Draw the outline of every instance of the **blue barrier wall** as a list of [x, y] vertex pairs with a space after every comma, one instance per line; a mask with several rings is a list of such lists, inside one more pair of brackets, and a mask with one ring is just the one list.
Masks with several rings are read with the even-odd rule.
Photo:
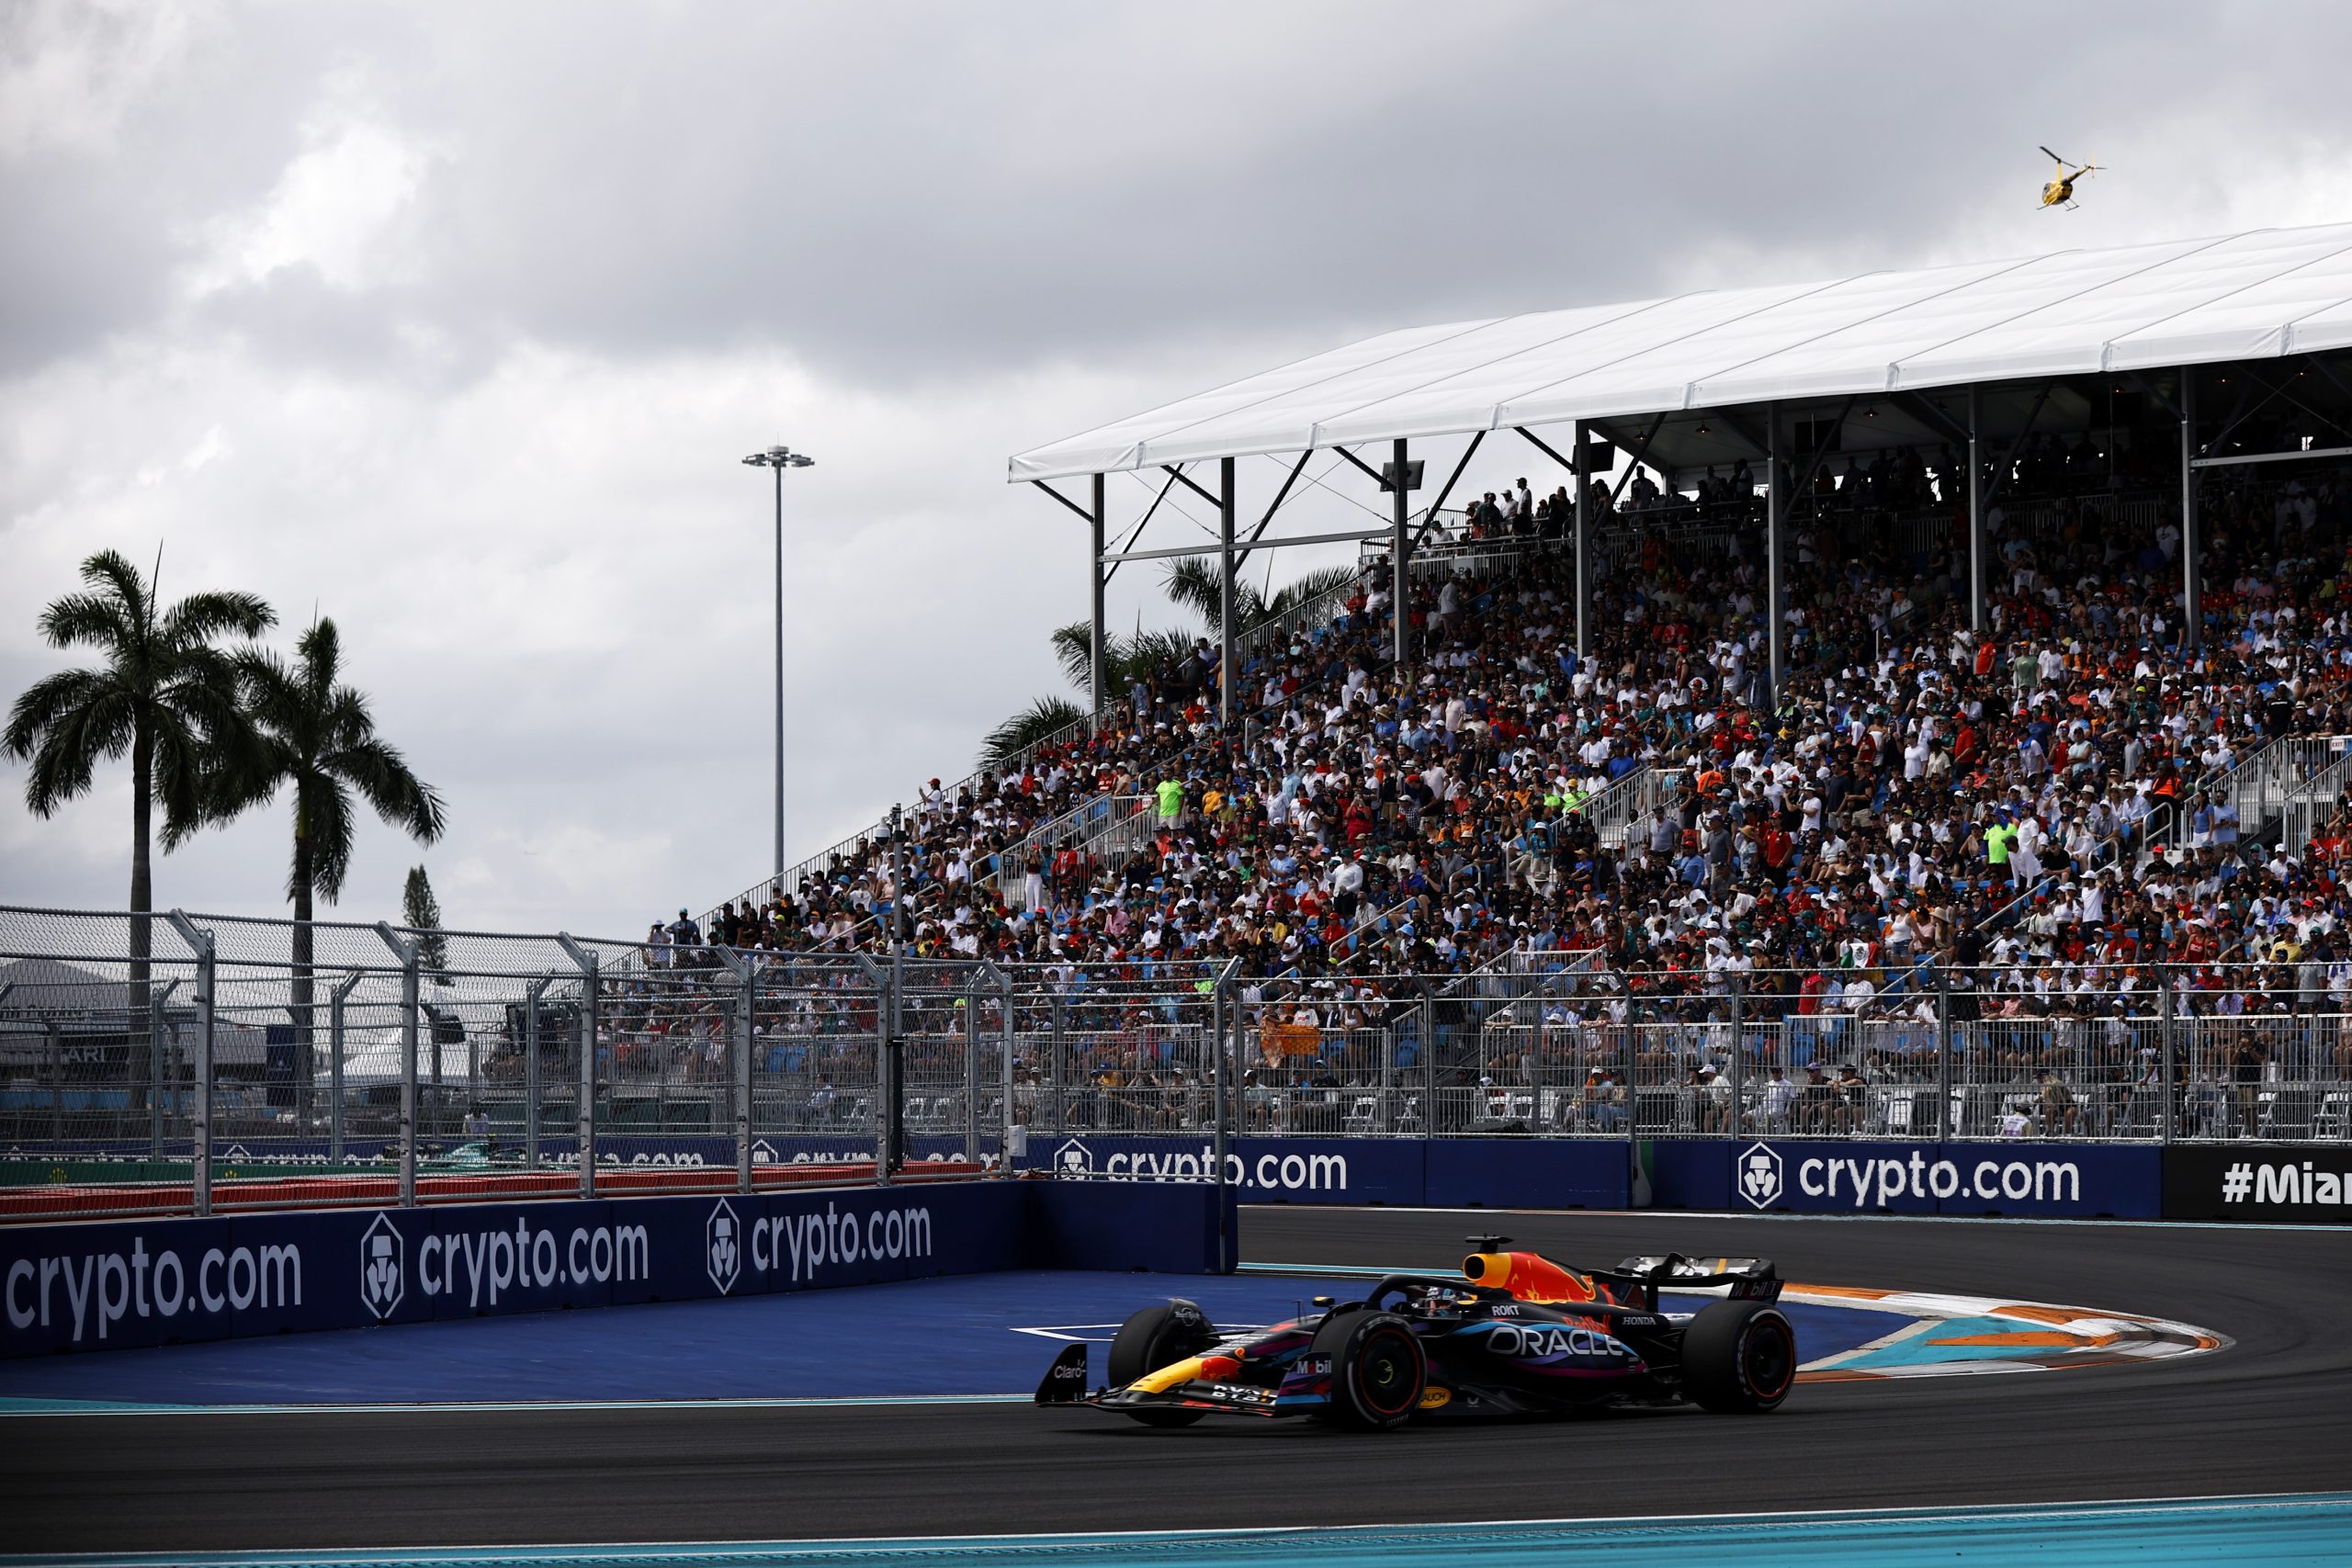
[[[1227, 1178], [1240, 1201], [1457, 1207], [1624, 1208], [1630, 1203], [1630, 1145], [1615, 1140], [1319, 1138], [1283, 1136], [1238, 1138], [1227, 1154]], [[1063, 1177], [1156, 1181], [1198, 1181], [1213, 1172], [1214, 1146], [1205, 1139], [1075, 1134], [1031, 1141], [1025, 1165]]]
[[820, 1191], [256, 1214], [228, 1219], [130, 1221], [0, 1229], [0, 1357], [455, 1317], [804, 1290], [1024, 1267], [1206, 1273], [1229, 1266], [1233, 1196], [1201, 1184], [1017, 1182], [932, 1184]]
[[1767, 1140], [1741, 1144], [1721, 1140], [1661, 1140], [1641, 1146], [1654, 1206], [1708, 1210], [2078, 1217], [2155, 1217], [2162, 1209], [2162, 1150], [2155, 1146], [2027, 1142], [1999, 1144]]

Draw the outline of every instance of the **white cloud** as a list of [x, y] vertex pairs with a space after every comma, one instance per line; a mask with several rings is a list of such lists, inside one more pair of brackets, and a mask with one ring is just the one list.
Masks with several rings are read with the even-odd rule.
[[189, 294], [199, 297], [240, 285], [258, 284], [287, 268], [309, 266], [329, 288], [352, 293], [415, 276], [414, 232], [405, 225], [432, 160], [429, 151], [379, 118], [381, 113], [358, 73], [347, 70], [332, 74], [300, 130], [301, 146], [261, 201], [250, 209], [216, 218], [207, 224], [203, 251], [186, 281]]
[[190, 51], [213, 32], [220, 17], [216, 6], [178, 0], [11, 0], [6, 19], [0, 21], [0, 159], [39, 154], [102, 152], [113, 147], [123, 126], [175, 73]]

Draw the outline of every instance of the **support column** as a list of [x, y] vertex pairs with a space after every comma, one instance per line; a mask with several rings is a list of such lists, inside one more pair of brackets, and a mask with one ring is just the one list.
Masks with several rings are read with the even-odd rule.
[[1580, 665], [1589, 653], [1590, 581], [1588, 527], [1589, 524], [1589, 457], [1585, 423], [1577, 420], [1571, 426], [1574, 496], [1574, 582], [1576, 649]]
[[585, 1201], [595, 1196], [595, 1117], [599, 1013], [599, 959], [597, 953], [585, 950], [567, 933], [559, 932], [556, 940], [579, 970], [581, 987], [579, 1057], [577, 1074], [577, 1112], [576, 1132], [580, 1197]]
[[746, 1195], [753, 1192], [752, 1099], [753, 1074], [753, 1039], [758, 961], [753, 954], [724, 947], [713, 950], [736, 982], [736, 993], [727, 1001], [730, 1097], [736, 1173], [736, 1190]]
[[526, 1165], [536, 1172], [539, 1165], [540, 1111], [542, 1094], [541, 1032], [539, 1004], [552, 980], [551, 976], [534, 982], [526, 992], [526, 1013], [525, 1091], [526, 1102], [525, 1131]]
[[[1218, 1189], [1226, 1187], [1228, 1143], [1226, 1115], [1229, 1086], [1227, 1068], [1228, 1028], [1233, 1015], [1227, 989], [1235, 965], [1230, 963], [1212, 985], [1210, 996], [1210, 1027], [1212, 1059], [1212, 1184]], [[1227, 1239], [1220, 1218], [1218, 1271], [1227, 1272], [1234, 1260], [1227, 1252]]]
[[2182, 521], [2180, 544], [2183, 570], [2184, 652], [2197, 649], [2201, 644], [2201, 588], [2199, 566], [2200, 533], [2196, 493], [2196, 470], [2190, 466], [2196, 455], [2196, 418], [2195, 388], [2192, 367], [2181, 367], [2179, 386]]
[[1969, 534], [1970, 626], [1980, 636], [1987, 630], [1985, 515], [1983, 502], [1983, 474], [1980, 447], [1979, 395], [1973, 383], [1968, 388], [1967, 499]]
[[965, 1089], [963, 1159], [978, 1167], [981, 1162], [979, 1122], [981, 1032], [979, 1022], [983, 995], [981, 982], [987, 977], [986, 971], [975, 971], [966, 989]]
[[1106, 628], [1106, 576], [1102, 558], [1105, 550], [1106, 525], [1105, 476], [1098, 473], [1091, 477], [1091, 547], [1090, 552], [1091, 643], [1091, 714], [1098, 716], [1105, 706], [1107, 671], [1104, 647]]
[[1408, 608], [1409, 546], [1407, 530], [1408, 505], [1408, 441], [1399, 437], [1392, 442], [1393, 481], [1391, 502], [1392, 656], [1399, 676], [1408, 668], [1411, 654]]
[[[365, 971], [354, 971], [331, 993], [330, 1134], [329, 1159], [332, 1166], [340, 1167], [344, 1161], [345, 1122], [345, 1058], [346, 1040], [345, 1011], [349, 997], [365, 977]], [[536, 1137], [531, 1142], [536, 1153]]]
[[1767, 527], [1768, 701], [1776, 705], [1783, 677], [1782, 569], [1783, 521], [1787, 502], [1781, 479], [1780, 428], [1777, 404], [1766, 405], [1768, 486]]
[[1220, 727], [1228, 749], [1237, 744], [1235, 692], [1238, 683], [1236, 579], [1236, 460], [1229, 457], [1220, 459], [1219, 521], [1221, 602], [1220, 658]]

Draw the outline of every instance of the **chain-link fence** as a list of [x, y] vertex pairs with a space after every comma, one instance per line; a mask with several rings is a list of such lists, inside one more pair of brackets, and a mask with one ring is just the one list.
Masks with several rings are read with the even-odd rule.
[[1668, 1138], [1676, 1137], [2337, 1141], [2352, 1138], [2352, 1007], [2326, 977], [2222, 989], [2203, 971], [2147, 966], [2068, 986], [2049, 965], [1958, 970], [1911, 961], [1802, 972], [1611, 970], [1592, 953], [1516, 953], [1471, 975], [1243, 978], [1227, 963], [1172, 958], [1076, 965], [637, 946], [557, 935], [420, 932], [373, 925], [0, 908], [0, 1216], [739, 1187], [831, 1173], [858, 1180], [1022, 1164], [1030, 1140], [1072, 1134], [1229, 1136]]

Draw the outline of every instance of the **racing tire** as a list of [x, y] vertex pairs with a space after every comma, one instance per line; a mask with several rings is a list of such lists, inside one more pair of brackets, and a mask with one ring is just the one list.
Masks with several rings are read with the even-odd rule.
[[1369, 1308], [1333, 1314], [1317, 1328], [1309, 1353], [1330, 1358], [1331, 1394], [1327, 1419], [1337, 1425], [1363, 1430], [1388, 1430], [1403, 1425], [1418, 1409], [1427, 1383], [1426, 1355], [1408, 1321], [1396, 1314]]
[[[1108, 1376], [1113, 1388], [1123, 1388], [1153, 1372], [1204, 1351], [1216, 1340], [1214, 1327], [1196, 1305], [1188, 1302], [1170, 1302], [1137, 1311], [1124, 1323], [1113, 1340], [1108, 1358]], [[1170, 1427], [1189, 1426], [1202, 1419], [1206, 1412], [1194, 1410], [1130, 1409], [1123, 1413], [1148, 1427]]]
[[1686, 1393], [1702, 1409], [1719, 1414], [1762, 1414], [1779, 1406], [1792, 1388], [1798, 1362], [1793, 1325], [1777, 1306], [1765, 1302], [1735, 1300], [1714, 1303], [1701, 1310], [1686, 1330], [1682, 1341], [1682, 1376]]

